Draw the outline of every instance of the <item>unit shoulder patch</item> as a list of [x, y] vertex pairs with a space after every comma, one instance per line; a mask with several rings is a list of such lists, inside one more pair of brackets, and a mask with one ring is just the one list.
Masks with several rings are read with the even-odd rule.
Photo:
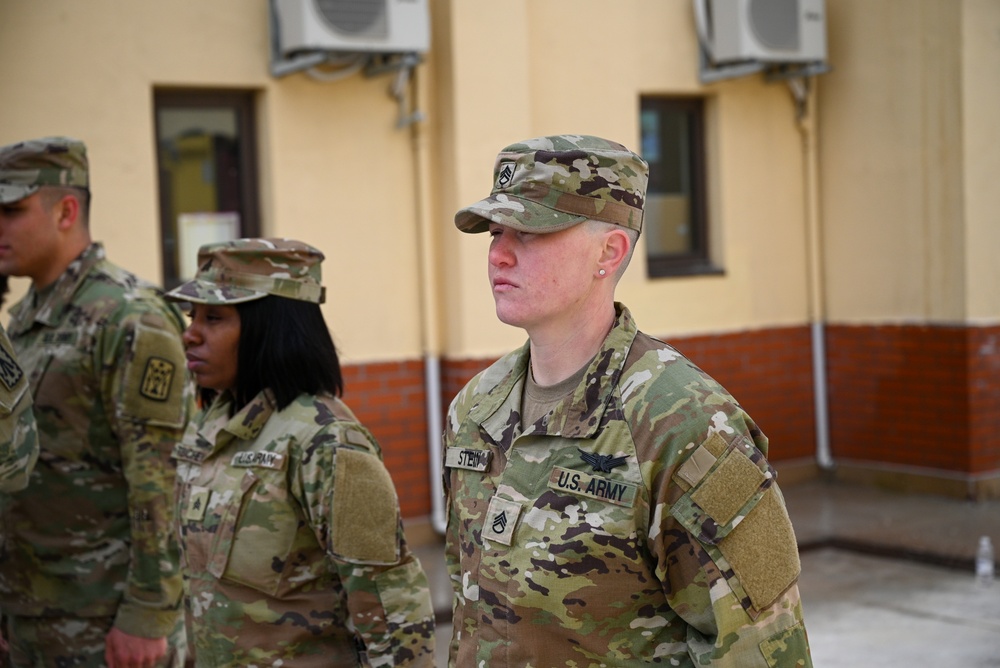
[[13, 390], [24, 376], [24, 372], [13, 355], [9, 352], [5, 346], [0, 346], [0, 380], [8, 390]]
[[154, 401], [162, 402], [167, 400], [170, 394], [171, 384], [175, 370], [175, 365], [170, 361], [157, 357], [150, 357], [147, 362], [140, 386], [140, 394]]
[[119, 362], [125, 367], [125, 379], [119, 390], [121, 396], [116, 407], [122, 417], [155, 425], [178, 428], [184, 424], [185, 408], [184, 385], [186, 381], [184, 374], [177, 372], [184, 358], [180, 337], [172, 330], [156, 329], [136, 323], [132, 349], [126, 352], [128, 358]]

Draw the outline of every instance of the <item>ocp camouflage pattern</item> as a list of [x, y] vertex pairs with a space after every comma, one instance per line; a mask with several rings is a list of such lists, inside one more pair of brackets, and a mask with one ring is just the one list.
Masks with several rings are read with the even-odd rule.
[[7, 614], [27, 616], [116, 616], [115, 625], [126, 633], [147, 637], [167, 636], [179, 619], [181, 586], [173, 520], [174, 469], [168, 454], [182, 435], [193, 394], [186, 378], [181, 314], [162, 300], [155, 288], [105, 260], [103, 246], [92, 243], [52, 285], [39, 292], [32, 288], [11, 311], [9, 333], [33, 390], [40, 445], [39, 457], [26, 490], [0, 496], [6, 538], [0, 558], [0, 605]]
[[602, 138], [584, 135], [560, 135], [531, 139], [508, 146], [499, 153], [495, 161], [493, 189], [490, 196], [457, 212], [454, 221], [460, 230], [470, 233], [485, 232], [491, 221], [518, 230], [539, 233], [558, 231], [586, 220], [604, 221], [640, 231], [642, 226], [644, 201], [648, 178], [648, 166], [645, 160], [622, 145]]
[[671, 347], [638, 331], [627, 308], [617, 303], [617, 321], [574, 393], [537, 422], [522, 429], [520, 411], [529, 354], [528, 344], [498, 361], [467, 384], [450, 406], [445, 435], [445, 485], [449, 518], [445, 558], [455, 591], [450, 666], [598, 667], [602, 666], [811, 666], [797, 583], [799, 564], [794, 536], [771, 466], [766, 462], [767, 438], [725, 389]]
[[38, 435], [33, 409], [33, 403], [26, 376], [4, 329], [0, 326], [0, 492], [12, 492], [21, 490], [27, 485], [29, 476], [38, 457]]
[[198, 667], [434, 666], [434, 617], [425, 573], [404, 540], [397, 497], [377, 443], [341, 400], [330, 396], [302, 395], [280, 411], [267, 390], [236, 412], [228, 392], [220, 394], [206, 410], [196, 415], [173, 455], [178, 463], [177, 512], [180, 524], [188, 636]]
[[66, 137], [47, 137], [13, 143], [0, 148], [0, 205], [18, 201], [37, 191], [40, 186], [72, 187], [86, 189], [90, 186], [85, 145], [81, 141]]
[[168, 293], [168, 297], [175, 300], [210, 304], [235, 304], [261, 298], [267, 294], [314, 303], [323, 303], [325, 295], [321, 282], [321, 263], [324, 258], [323, 253], [310, 245], [296, 240], [280, 238], [247, 238], [209, 244], [200, 247], [198, 255], [198, 270], [194, 279], [185, 283]]

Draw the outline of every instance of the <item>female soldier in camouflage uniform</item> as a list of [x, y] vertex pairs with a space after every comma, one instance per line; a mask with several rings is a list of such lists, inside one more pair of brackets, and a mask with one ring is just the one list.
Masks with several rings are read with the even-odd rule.
[[178, 464], [177, 506], [189, 641], [198, 666], [432, 666], [434, 618], [425, 573], [404, 542], [397, 498], [375, 439], [339, 398], [342, 382], [337, 354], [321, 313], [320, 252], [304, 243], [280, 239], [245, 239], [201, 247], [197, 277], [168, 294], [168, 298], [192, 303], [191, 323], [184, 335], [188, 365], [200, 389], [203, 406], [173, 454]]
[[812, 665], [797, 584], [800, 567], [793, 530], [767, 457], [768, 439], [733, 397], [674, 348], [640, 331], [630, 311], [613, 296], [641, 232], [649, 165], [621, 144], [592, 136], [558, 134], [508, 145], [496, 158], [492, 194], [455, 214], [456, 226], [465, 233], [489, 232], [488, 273], [499, 320], [527, 331], [529, 341], [473, 378], [452, 402], [447, 421], [444, 460], [449, 523], [446, 538], [446, 563], [455, 589], [450, 665], [584, 668], [650, 666], [757, 668], [805, 668]]

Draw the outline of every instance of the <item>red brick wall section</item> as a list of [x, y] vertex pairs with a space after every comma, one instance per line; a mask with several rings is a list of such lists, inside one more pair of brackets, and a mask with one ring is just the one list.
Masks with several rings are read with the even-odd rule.
[[485, 369], [500, 358], [475, 359], [447, 359], [442, 361], [441, 377], [442, 405], [445, 419], [452, 400], [476, 374]]
[[768, 460], [775, 461], [814, 457], [816, 450], [811, 338], [809, 327], [788, 327], [704, 336], [671, 338], [668, 342], [722, 385], [736, 399], [769, 438]]
[[980, 328], [970, 328], [968, 337], [969, 343], [968, 365], [969, 369], [969, 389], [971, 413], [971, 455], [970, 470], [975, 473], [1000, 469], [1000, 327], [984, 327]]
[[[827, 326], [826, 335], [832, 456], [837, 458], [926, 467], [972, 474], [1000, 470], [1000, 327], [856, 326]], [[716, 335], [672, 338], [669, 342], [722, 384], [744, 407], [769, 437], [769, 458], [775, 461], [814, 457], [815, 437], [810, 334], [807, 327], [790, 327]], [[426, 517], [431, 511], [423, 361], [345, 365], [345, 401], [377, 438], [399, 495], [404, 517]], [[442, 411], [469, 380], [496, 359], [442, 359]]]
[[384, 460], [396, 487], [403, 517], [423, 517], [431, 514], [430, 473], [424, 383], [424, 363], [420, 360], [349, 365], [343, 367], [345, 390], [343, 398], [359, 419], [375, 436], [381, 447]]
[[933, 468], [968, 474], [983, 473], [1000, 468], [1000, 327], [904, 326], [828, 326], [828, 370], [830, 390], [832, 455], [837, 457]]
[[[740, 402], [769, 438], [769, 459], [779, 461], [784, 459], [807, 458], [815, 456], [815, 429], [812, 382], [811, 343], [808, 328], [799, 327], [673, 339], [671, 343], [724, 386]], [[476, 373], [496, 360], [447, 360], [442, 367], [443, 402], [446, 408], [452, 398]]]

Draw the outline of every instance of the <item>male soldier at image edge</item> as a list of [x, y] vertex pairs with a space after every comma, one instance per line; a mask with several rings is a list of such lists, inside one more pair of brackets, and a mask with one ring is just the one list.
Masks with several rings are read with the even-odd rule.
[[[492, 195], [456, 213], [456, 227], [468, 233], [491, 231], [490, 276], [500, 320], [526, 329], [530, 341], [473, 378], [451, 403], [445, 432], [444, 477], [448, 511], [446, 562], [455, 591], [450, 664], [454, 666], [716, 666], [811, 666], [797, 583], [800, 568], [794, 535], [772, 467], [766, 462], [767, 438], [731, 395], [672, 347], [639, 331], [627, 307], [614, 301], [614, 288], [641, 230], [648, 167], [643, 159], [619, 144], [594, 137], [567, 135], [528, 140], [504, 148], [496, 160]], [[595, 320], [593, 343], [576, 352], [564, 345], [545, 348], [541, 333], [563, 342]], [[536, 383], [541, 364], [568, 352], [577, 371]], [[570, 296], [597, 307], [584, 312]]]
[[[22, 490], [26, 486], [38, 456], [38, 437], [28, 380], [15, 355], [13, 347], [4, 329], [0, 325], [0, 493], [9, 493]], [[0, 305], [2, 305], [2, 295], [7, 292], [7, 276], [0, 276]], [[0, 633], [0, 658], [7, 652], [6, 642]], [[4, 538], [0, 532], [0, 542]]]
[[8, 493], [22, 490], [27, 484], [38, 455], [38, 435], [27, 378], [16, 357], [11, 343], [4, 329], [0, 326], [0, 492]]
[[155, 287], [107, 261], [102, 245], [91, 241], [89, 227], [89, 173], [84, 143], [67, 137], [49, 137], [0, 147], [0, 273], [33, 279], [26, 296], [11, 309], [9, 333], [33, 391], [41, 451], [26, 490], [0, 496], [5, 539], [0, 558], [0, 599], [12, 665], [100, 666], [107, 662], [136, 666], [159, 655], [158, 665], [182, 662], [185, 649], [180, 607], [181, 582], [172, 520], [174, 471], [169, 454], [183, 432], [193, 395], [187, 380], [181, 334], [184, 323], [179, 309], [165, 303]]

